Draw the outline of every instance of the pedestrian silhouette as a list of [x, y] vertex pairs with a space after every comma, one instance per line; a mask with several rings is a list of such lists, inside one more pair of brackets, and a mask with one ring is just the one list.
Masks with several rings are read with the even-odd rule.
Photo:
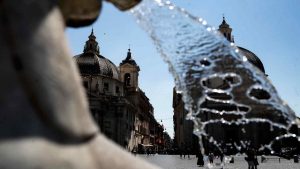
[[203, 167], [204, 166], [204, 162], [202, 153], [199, 151], [198, 151], [196, 155], [196, 156], [198, 159], [197, 160], [197, 164], [199, 167]]
[[255, 150], [253, 148], [249, 148], [246, 153], [247, 157], [245, 157], [246, 162], [247, 160], [248, 165], [248, 169], [257, 169], [258, 162]]
[[213, 164], [214, 156], [214, 155], [211, 151], [208, 156], [209, 160], [210, 163]]
[[223, 163], [224, 157], [224, 155], [221, 151], [219, 158], [220, 156], [220, 160], [222, 164]]

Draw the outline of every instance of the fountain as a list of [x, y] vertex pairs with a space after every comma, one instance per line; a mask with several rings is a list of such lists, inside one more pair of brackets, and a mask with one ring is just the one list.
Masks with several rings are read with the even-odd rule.
[[177, 6], [170, 1], [166, 0], [144, 0], [141, 4], [131, 10], [131, 14], [135, 17], [137, 23], [148, 33], [165, 62], [169, 65], [169, 70], [175, 79], [176, 89], [182, 93], [185, 107], [189, 112], [186, 119], [194, 121], [194, 133], [199, 137], [199, 141], [202, 153], [206, 153], [204, 149], [208, 144], [214, 145], [217, 150], [223, 152], [228, 144], [235, 148], [231, 153], [243, 152], [250, 147], [257, 149], [262, 153], [273, 152], [274, 143], [281, 139], [291, 137], [298, 139], [300, 138], [290, 132], [291, 127], [297, 125], [296, 116], [292, 109], [279, 97], [274, 87], [266, 75], [248, 61], [239, 48], [225, 39], [214, 27], [208, 25], [207, 21], [202, 18], [194, 16], [184, 9]]

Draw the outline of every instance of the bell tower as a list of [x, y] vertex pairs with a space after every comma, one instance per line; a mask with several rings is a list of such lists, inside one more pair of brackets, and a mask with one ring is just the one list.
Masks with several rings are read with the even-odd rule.
[[140, 69], [138, 65], [137, 65], [135, 61], [132, 57], [130, 48], [129, 48], [127, 53], [127, 57], [121, 62], [119, 66], [120, 72], [121, 80], [126, 88], [138, 88], [138, 77]]
[[231, 36], [232, 31], [232, 27], [231, 29], [229, 24], [227, 24], [227, 23], [224, 16], [223, 15], [223, 20], [221, 24], [220, 26], [219, 24], [219, 29], [217, 30], [219, 30], [222, 35], [223, 33], [223, 35], [229, 42], [233, 42], [234, 44], [234, 39], [232, 35]]

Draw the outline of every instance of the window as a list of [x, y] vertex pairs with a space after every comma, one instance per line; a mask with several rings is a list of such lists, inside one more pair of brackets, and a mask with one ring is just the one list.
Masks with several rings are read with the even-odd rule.
[[108, 83], [104, 83], [104, 88], [103, 89], [104, 91], [108, 91], [109, 89], [109, 84]]
[[119, 86], [116, 86], [116, 93], [120, 93], [120, 91]]
[[125, 86], [130, 86], [131, 84], [130, 85], [131, 77], [129, 73], [126, 73], [124, 76], [124, 80]]

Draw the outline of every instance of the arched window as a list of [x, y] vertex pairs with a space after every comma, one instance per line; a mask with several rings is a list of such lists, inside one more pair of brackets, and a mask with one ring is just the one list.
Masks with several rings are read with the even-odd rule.
[[130, 86], [131, 84], [130, 85], [131, 77], [129, 73], [126, 73], [124, 76], [124, 80], [125, 86]]
[[108, 83], [104, 83], [104, 87], [103, 88], [104, 92], [107, 91], [109, 91], [109, 84]]

